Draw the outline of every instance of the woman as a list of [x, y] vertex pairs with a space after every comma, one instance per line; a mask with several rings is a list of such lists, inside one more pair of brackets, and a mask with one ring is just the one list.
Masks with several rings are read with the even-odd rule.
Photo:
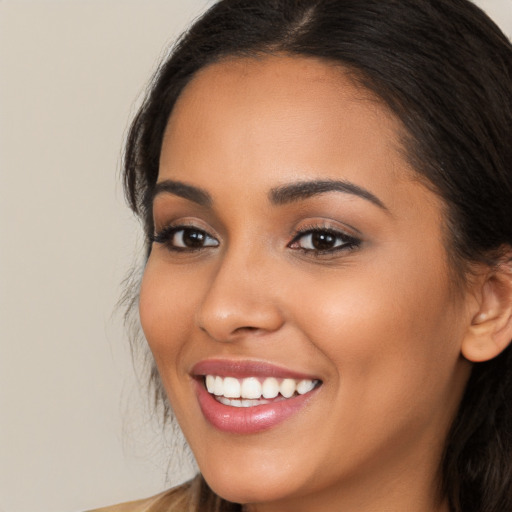
[[130, 206], [144, 221], [148, 257], [138, 299], [141, 324], [156, 364], [151, 373], [156, 392], [176, 417], [195, 456], [201, 473], [194, 481], [156, 497], [110, 510], [163, 510], [499, 512], [512, 511], [512, 383], [511, 379], [512, 299], [512, 53], [509, 41], [482, 12], [466, 0], [224, 0], [213, 6], [183, 37], [160, 69], [129, 133], [125, 163], [125, 183]]

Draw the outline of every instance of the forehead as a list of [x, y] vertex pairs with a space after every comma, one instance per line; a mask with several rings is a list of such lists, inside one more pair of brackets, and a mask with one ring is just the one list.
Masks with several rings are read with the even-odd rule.
[[217, 171], [225, 179], [236, 179], [246, 171], [246, 179], [266, 183], [267, 187], [288, 179], [339, 178], [341, 169], [344, 178], [357, 182], [364, 167], [381, 171], [373, 174], [372, 181], [377, 182], [391, 173], [400, 179], [411, 172], [399, 149], [402, 126], [389, 109], [370, 92], [358, 84], [344, 67], [327, 61], [309, 57], [268, 56], [259, 58], [231, 58], [211, 65], [199, 71], [181, 94], [170, 117], [163, 142], [160, 165], [160, 178], [202, 178], [207, 169], [210, 180]]

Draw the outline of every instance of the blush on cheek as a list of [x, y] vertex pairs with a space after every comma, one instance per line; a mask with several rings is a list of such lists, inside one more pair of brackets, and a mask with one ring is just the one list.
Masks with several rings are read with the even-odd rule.
[[186, 278], [186, 282], [180, 281], [178, 273], [170, 271], [166, 264], [159, 261], [152, 261], [150, 256], [141, 284], [139, 299], [139, 312], [142, 329], [161, 374], [166, 374], [171, 367], [176, 365], [181, 351], [190, 337], [196, 310], [196, 298], [192, 292], [194, 288]]
[[162, 325], [161, 317], [161, 299], [165, 299], [162, 288], [155, 287], [155, 280], [151, 278], [151, 273], [147, 267], [142, 280], [139, 296], [139, 313], [141, 325], [146, 339], [151, 346], [153, 341], [159, 338], [159, 331]]
[[158, 350], [166, 350], [173, 336], [172, 335], [178, 327], [176, 324], [181, 316], [176, 309], [177, 301], [173, 299], [172, 295], [173, 286], [167, 283], [163, 275], [159, 280], [158, 273], [147, 267], [141, 285], [139, 300], [139, 312], [142, 329], [149, 345], [155, 356], [158, 357]]

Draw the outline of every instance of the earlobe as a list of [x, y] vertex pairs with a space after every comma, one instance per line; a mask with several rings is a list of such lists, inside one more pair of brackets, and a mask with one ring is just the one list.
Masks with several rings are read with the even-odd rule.
[[461, 347], [462, 355], [471, 362], [481, 362], [490, 360], [499, 355], [512, 342], [512, 264], [508, 262], [500, 265], [486, 276], [480, 291], [479, 310], [473, 317]]

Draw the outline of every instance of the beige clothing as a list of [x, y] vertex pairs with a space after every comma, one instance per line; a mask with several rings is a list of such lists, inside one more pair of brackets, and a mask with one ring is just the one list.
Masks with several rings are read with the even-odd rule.
[[159, 494], [150, 498], [115, 505], [89, 511], [90, 512], [240, 512], [243, 510], [242, 505], [226, 502], [217, 496], [211, 491], [200, 474], [196, 478], [182, 485]]
[[196, 509], [191, 508], [191, 493], [192, 481], [181, 486], [164, 492], [150, 498], [138, 500], [105, 507], [88, 512], [186, 512]]

